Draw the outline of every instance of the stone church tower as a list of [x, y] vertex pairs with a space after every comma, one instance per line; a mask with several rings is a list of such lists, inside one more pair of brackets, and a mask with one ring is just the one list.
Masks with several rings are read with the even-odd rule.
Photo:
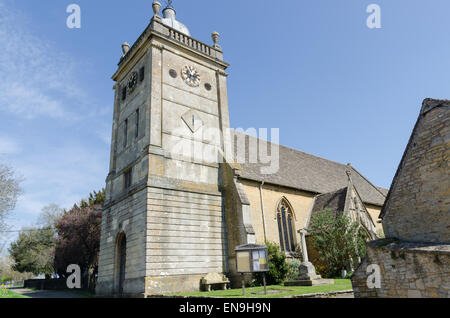
[[[106, 180], [106, 199], [102, 221], [97, 292], [98, 296], [141, 296], [199, 290], [201, 279], [208, 274], [226, 274], [233, 287], [241, 286], [240, 276], [236, 273], [234, 248], [246, 244], [263, 244], [267, 241], [279, 244], [288, 257], [297, 257], [301, 230], [307, 226], [310, 215], [318, 208], [342, 209], [350, 213], [374, 234], [377, 226], [376, 221], [385, 199], [384, 190], [373, 185], [354, 168], [260, 139], [230, 130], [227, 91], [227, 75], [225, 71], [229, 65], [224, 62], [217, 32], [212, 33], [212, 46], [191, 38], [188, 28], [176, 19], [176, 12], [170, 5], [163, 10], [163, 17], [159, 16], [161, 4], [153, 2], [154, 15], [146, 29], [133, 45], [123, 44], [123, 55], [113, 76], [115, 95], [109, 175]], [[353, 180], [349, 186], [349, 169]]]
[[140, 296], [187, 290], [198, 290], [200, 279], [208, 273], [223, 273], [227, 271], [227, 249], [223, 202], [223, 187], [220, 157], [224, 147], [223, 131], [227, 131], [229, 127], [226, 75], [225, 70], [229, 65], [223, 61], [222, 50], [217, 43], [219, 36], [216, 32], [212, 34], [214, 44], [210, 46], [192, 38], [186, 26], [177, 21], [175, 11], [170, 5], [163, 10], [163, 17], [159, 17], [160, 5], [157, 1], [153, 5], [154, 15], [149, 25], [131, 48], [126, 42], [123, 46], [123, 56], [113, 77], [115, 94], [110, 170], [106, 183], [107, 196], [103, 215], [97, 295]]

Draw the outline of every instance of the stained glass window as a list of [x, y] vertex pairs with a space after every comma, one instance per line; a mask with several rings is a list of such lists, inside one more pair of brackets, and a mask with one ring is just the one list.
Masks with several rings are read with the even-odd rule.
[[282, 250], [286, 252], [295, 252], [295, 244], [296, 246], [295, 237], [295, 226], [293, 216], [293, 212], [290, 205], [286, 199], [282, 199], [279, 205], [277, 213], [277, 218], [279, 234], [280, 244]]

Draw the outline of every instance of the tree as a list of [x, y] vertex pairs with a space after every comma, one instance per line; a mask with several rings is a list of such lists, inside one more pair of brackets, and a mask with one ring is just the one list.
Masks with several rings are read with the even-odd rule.
[[30, 273], [21, 273], [13, 270], [13, 261], [11, 257], [7, 256], [0, 256], [0, 283], [5, 282], [15, 281], [16, 282], [32, 278], [34, 274]]
[[63, 215], [64, 211], [63, 209], [56, 204], [50, 204], [42, 208], [42, 209], [41, 213], [38, 219], [38, 224], [39, 226], [55, 228], [55, 225], [58, 219]]
[[54, 272], [53, 264], [55, 243], [54, 242], [54, 230], [46, 226], [46, 228], [34, 229], [28, 229], [22, 230], [17, 240], [10, 245], [9, 252], [14, 261], [13, 269], [21, 273], [30, 272], [36, 275], [44, 274], [48, 279]]
[[308, 231], [309, 232], [312, 244], [319, 257], [324, 269], [320, 274], [326, 277], [338, 277], [343, 269], [345, 269], [351, 264], [354, 268], [359, 262], [360, 258], [365, 255], [365, 244], [367, 237], [362, 227], [357, 222], [352, 222], [350, 218], [339, 212], [329, 210], [325, 210], [320, 212], [313, 214]]
[[105, 199], [106, 192], [105, 189], [100, 190], [102, 191], [94, 191], [91, 193], [90, 194], [88, 199], [87, 200], [81, 200], [80, 207], [82, 208], [99, 206], [103, 206]]
[[80, 206], [76, 205], [70, 210], [65, 212], [56, 222], [56, 228], [57, 234], [55, 256], [55, 267], [58, 274], [63, 277], [67, 276], [66, 270], [68, 265], [73, 264], [79, 265], [84, 276], [83, 284], [92, 290], [95, 288], [95, 276], [98, 270], [98, 257], [100, 246], [101, 223], [102, 211], [101, 207], [104, 201], [104, 191], [91, 193], [88, 200], [82, 200]]
[[0, 256], [4, 255], [3, 251], [8, 244], [10, 239], [10, 233], [6, 232], [1, 232], [8, 229], [9, 228], [5, 226], [3, 230], [0, 230]]
[[20, 185], [21, 180], [16, 176], [12, 168], [4, 164], [0, 164], [0, 232], [6, 228], [5, 219], [8, 213], [14, 209], [18, 198], [22, 191]]

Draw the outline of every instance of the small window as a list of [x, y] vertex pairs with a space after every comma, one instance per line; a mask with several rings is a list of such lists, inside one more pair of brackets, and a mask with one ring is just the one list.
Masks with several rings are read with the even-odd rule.
[[144, 66], [140, 68], [139, 75], [139, 79], [141, 83], [144, 79], [145, 77], [145, 68]]
[[132, 181], [132, 171], [130, 168], [129, 170], [125, 172], [124, 177], [124, 185], [125, 189], [127, 189], [131, 187]]
[[124, 149], [127, 145], [128, 133], [128, 119], [126, 119], [124, 125]]
[[139, 136], [139, 126], [140, 116], [139, 109], [137, 109], [136, 112], [136, 117], [135, 134], [135, 135], [136, 140]]
[[126, 98], [127, 93], [127, 89], [126, 86], [122, 88], [122, 100], [123, 102]]

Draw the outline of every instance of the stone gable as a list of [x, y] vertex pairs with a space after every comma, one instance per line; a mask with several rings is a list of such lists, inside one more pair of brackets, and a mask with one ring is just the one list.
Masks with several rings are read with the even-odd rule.
[[450, 243], [450, 172], [449, 168], [450, 144], [450, 100], [438, 100], [426, 99], [424, 103], [418, 120], [393, 182], [381, 215], [386, 236], [402, 240], [423, 242]]

